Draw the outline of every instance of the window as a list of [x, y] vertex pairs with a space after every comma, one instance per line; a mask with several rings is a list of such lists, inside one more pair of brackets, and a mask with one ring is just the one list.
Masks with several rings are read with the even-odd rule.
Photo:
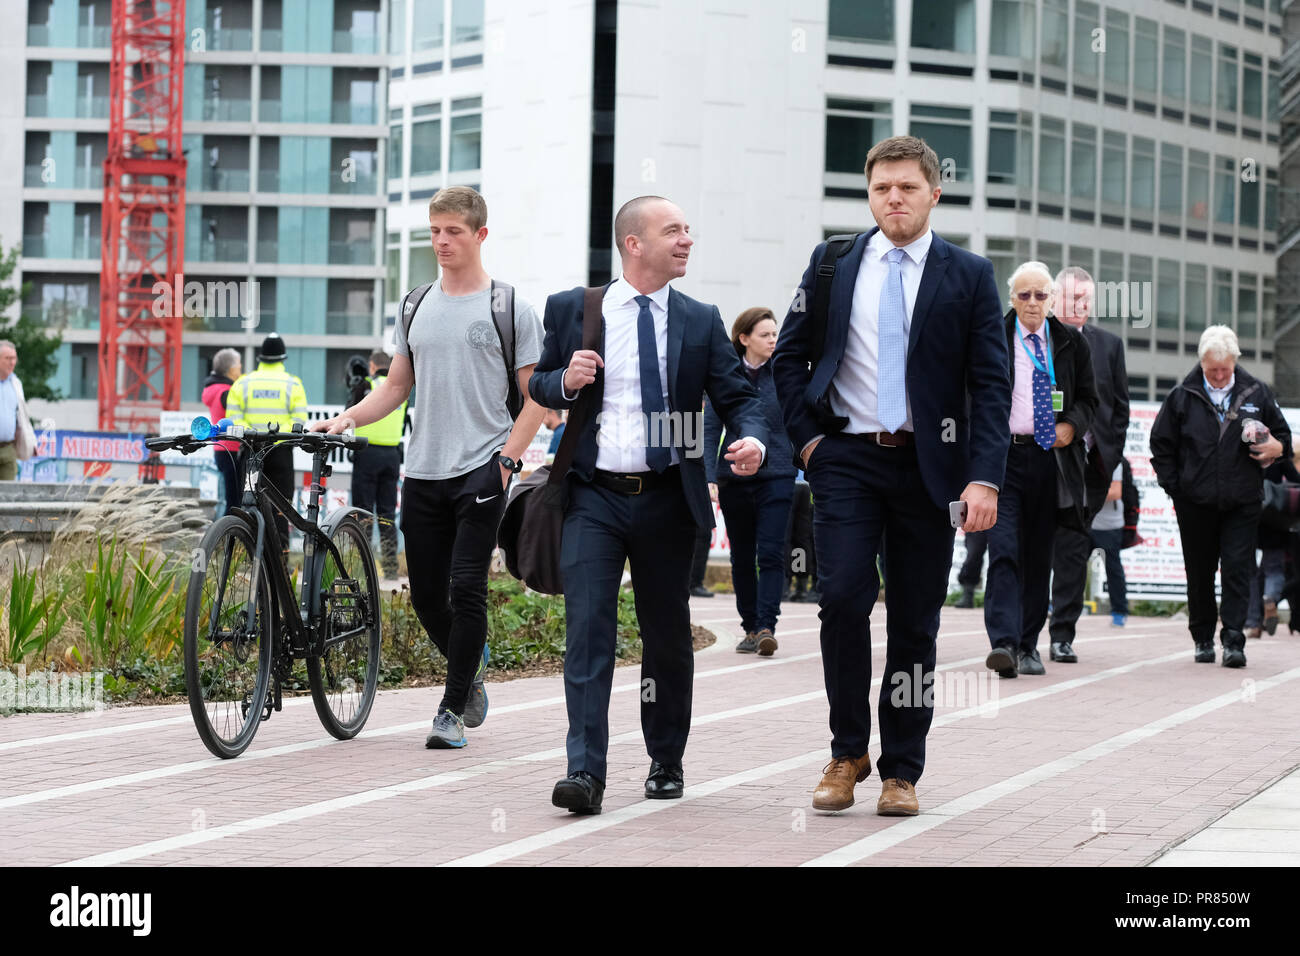
[[919, 105], [912, 105], [910, 133], [925, 140], [935, 151], [939, 158], [942, 172], [953, 170], [957, 182], [969, 182], [972, 178], [971, 135], [971, 111], [967, 109]]
[[1014, 270], [1019, 263], [1015, 254], [1015, 241], [1011, 239], [997, 238], [990, 237], [987, 241], [985, 255], [993, 264], [996, 288], [1001, 296], [1007, 288], [1006, 283]]
[[[1152, 335], [1149, 327], [1153, 325], [1151, 313], [1155, 304], [1153, 300], [1153, 259], [1148, 256], [1130, 255], [1128, 271], [1129, 291], [1129, 312], [1126, 314], [1136, 320], [1128, 325], [1129, 332], [1128, 339], [1130, 343], [1140, 338], [1139, 347], [1147, 348]], [[1144, 316], [1138, 320], [1136, 307], [1140, 303]], [[1136, 326], [1138, 322], [1146, 323], [1141, 329]]]
[[1235, 222], [1235, 199], [1236, 165], [1233, 158], [1220, 156], [1215, 159], [1215, 223], [1230, 226]]
[[441, 171], [441, 104], [424, 104], [413, 108], [412, 115], [410, 154], [410, 173], [411, 177], [436, 174]]
[[992, 0], [990, 39], [990, 54], [997, 56], [1007, 56], [1030, 60], [1034, 58], [1036, 14], [1036, 4], [1031, 0]]
[[481, 168], [481, 98], [474, 97], [451, 101], [450, 149], [449, 170], [453, 172], [476, 170]]
[[1185, 328], [1190, 338], [1193, 333], [1199, 334], [1206, 326], [1208, 300], [1207, 287], [1207, 267], [1202, 264], [1187, 263], [1185, 267], [1184, 284], [1184, 306]]
[[1269, 349], [1275, 335], [1276, 321], [1276, 283], [1272, 276], [1265, 276], [1263, 280], [1261, 305], [1260, 326], [1260, 333], [1265, 349]]
[[1265, 204], [1264, 213], [1264, 228], [1269, 231], [1276, 232], [1278, 227], [1278, 171], [1271, 168], [1267, 171], [1264, 200]]
[[1097, 132], [1095, 127], [1074, 122], [1072, 126], [1070, 189], [1072, 199], [1086, 200], [1090, 206], [1096, 195], [1097, 165]]
[[1279, 120], [1279, 75], [1280, 65], [1278, 61], [1270, 60], [1268, 66], [1267, 113], [1267, 121], [1271, 124], [1277, 124]]
[[1192, 106], [1208, 110], [1212, 102], [1213, 68], [1213, 47], [1210, 39], [1197, 35], [1192, 35], [1190, 66], [1189, 98]]
[[418, 1], [413, 3], [412, 45], [417, 54], [421, 51], [432, 51], [441, 52], [444, 42], [443, 4], [440, 2]]
[[830, 0], [828, 15], [828, 37], [833, 40], [868, 41], [892, 43], [894, 38], [894, 0]]
[[1041, 51], [1041, 61], [1044, 66], [1054, 66], [1064, 70], [1067, 64], [1068, 48], [1068, 0], [1043, 0]]
[[1040, 240], [1037, 244], [1036, 259], [1045, 263], [1054, 276], [1063, 266], [1063, 246], [1058, 243]]
[[1209, 154], [1202, 151], [1188, 149], [1187, 197], [1187, 214], [1190, 225], [1194, 224], [1204, 227], [1208, 217], [1210, 197]]
[[[405, 0], [390, 0], [390, 16], [388, 50], [390, 54], [402, 55], [405, 51]], [[420, 6], [417, 0], [416, 7]]]
[[1032, 186], [1032, 118], [1027, 114], [1020, 114], [1018, 131], [1018, 114], [1014, 112], [991, 110], [989, 116], [989, 135], [987, 181], [994, 184]]
[[1238, 109], [1238, 80], [1237, 47], [1219, 44], [1218, 81], [1216, 104], [1218, 110], [1235, 114]]
[[1108, 294], [1107, 290], [1118, 289], [1125, 278], [1123, 253], [1102, 250], [1099, 255], [1099, 268], [1095, 275], [1096, 283], [1096, 293], [1093, 310], [1093, 314], [1104, 322], [1106, 326], [1113, 331], [1119, 330], [1124, 318], [1121, 303], [1116, 295]]
[[458, 44], [483, 40], [484, 18], [484, 0], [452, 0], [452, 44]]
[[1157, 89], [1158, 37], [1158, 26], [1156, 22], [1142, 17], [1135, 17], [1134, 42], [1134, 61], [1133, 74], [1135, 95], [1143, 95], [1154, 96]]
[[1065, 191], [1065, 126], [1064, 121], [1043, 115], [1040, 119], [1039, 161], [1039, 193], [1062, 195]]
[[1177, 220], [1181, 219], [1183, 207], [1183, 186], [1182, 147], [1167, 143], [1162, 143], [1160, 149], [1160, 210], [1162, 217]]
[[914, 48], [941, 50], [965, 53], [974, 53], [975, 21], [975, 0], [926, 0], [925, 4], [913, 4], [911, 43]]
[[1258, 178], [1259, 170], [1256, 168], [1248, 172], [1242, 169], [1238, 177], [1240, 181], [1239, 224], [1243, 227], [1253, 229], [1259, 229], [1259, 214], [1260, 186]]
[[1234, 304], [1232, 282], [1232, 271], [1215, 267], [1213, 271], [1214, 319], [1216, 324], [1225, 324], [1235, 329]]
[[1259, 309], [1258, 298], [1258, 279], [1256, 275], [1247, 273], [1239, 273], [1238, 279], [1237, 306], [1237, 330], [1243, 349], [1254, 349], [1258, 330]]
[[397, 123], [390, 125], [390, 134], [388, 146], [388, 180], [397, 180], [403, 178], [403, 128], [399, 119]]
[[827, 106], [825, 154], [826, 171], [838, 173], [863, 173], [866, 156], [873, 144], [892, 135], [891, 105], [887, 102], [875, 102], [835, 99], [828, 99]]
[[1158, 266], [1156, 301], [1156, 328], [1178, 330], [1180, 317], [1180, 266], [1177, 260], [1159, 259]]
[[1071, 245], [1068, 249], [1065, 262], [1067, 266], [1081, 267], [1091, 275], [1095, 275], [1094, 251], [1088, 248]]
[[1093, 51], [1094, 39], [1094, 31], [1098, 31], [1100, 26], [1099, 9], [1097, 4], [1088, 0], [1076, 0], [1075, 5], [1074, 52], [1074, 62], [1073, 67], [1075, 76], [1090, 81], [1095, 81], [1098, 74], [1098, 53]]
[[1127, 193], [1126, 186], [1127, 167], [1126, 156], [1126, 138], [1124, 134], [1106, 130], [1103, 135], [1102, 184], [1102, 199], [1104, 203], [1120, 207], [1125, 206]]
[[98, 399], [98, 345], [90, 343], [73, 343], [71, 347], [71, 387], [68, 397], [72, 399]]
[[1165, 100], [1182, 105], [1185, 99], [1186, 89], [1186, 35], [1184, 31], [1165, 26], [1164, 31], [1164, 51], [1162, 93]]
[[1141, 137], [1134, 137], [1134, 157], [1132, 157], [1132, 180], [1130, 184], [1130, 203], [1135, 213], [1145, 216], [1151, 216], [1152, 209], [1156, 208], [1156, 144], [1154, 140]]
[[387, 302], [396, 302], [403, 293], [400, 271], [401, 267], [401, 250], [400, 246], [401, 234], [396, 232], [387, 233], [386, 250], [385, 298]]
[[435, 281], [438, 275], [438, 266], [436, 256], [433, 251], [429, 230], [414, 230], [409, 235], [408, 287], [412, 288]]
[[1241, 81], [1241, 109], [1243, 114], [1254, 119], [1261, 119], [1263, 114], [1262, 57], [1247, 52], [1244, 57]]
[[1104, 56], [1106, 81], [1108, 86], [1126, 93], [1128, 85], [1129, 55], [1129, 17], [1127, 13], [1108, 7], [1106, 13], [1106, 48]]

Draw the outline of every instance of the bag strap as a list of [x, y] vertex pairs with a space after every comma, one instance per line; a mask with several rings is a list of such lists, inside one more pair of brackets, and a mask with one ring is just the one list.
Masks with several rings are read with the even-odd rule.
[[[559, 484], [570, 470], [580, 435], [591, 415], [592, 408], [599, 401], [603, 383], [603, 369], [597, 369], [597, 380], [581, 391], [570, 412], [570, 416], [552, 465], [548, 480], [549, 484]], [[584, 293], [583, 305], [582, 346], [584, 350], [600, 351], [602, 331], [602, 303], [606, 287], [587, 287]]]
[[830, 237], [826, 242], [826, 246], [819, 262], [813, 294], [813, 334], [811, 354], [811, 367], [814, 371], [824, 352], [828, 321], [831, 289], [838, 261], [849, 252], [858, 238], [858, 234], [843, 234]]
[[517, 419], [523, 405], [523, 399], [519, 391], [516, 367], [515, 291], [512, 285], [492, 280], [490, 293], [491, 309], [506, 368], [507, 386], [507, 403], [512, 419]]
[[432, 287], [433, 283], [428, 283], [410, 290], [403, 298], [400, 310], [401, 320], [403, 324], [404, 334], [411, 357], [412, 366], [414, 370], [414, 349], [410, 342], [410, 331], [414, 317], [422, 300]]

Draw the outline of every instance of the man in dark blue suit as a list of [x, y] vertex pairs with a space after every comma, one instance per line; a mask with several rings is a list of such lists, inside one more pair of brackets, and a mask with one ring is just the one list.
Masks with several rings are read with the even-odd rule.
[[832, 731], [831, 760], [813, 797], [814, 808], [833, 811], [852, 806], [854, 785], [869, 774], [871, 654], [869, 617], [879, 591], [876, 563], [883, 533], [888, 612], [886, 664], [879, 704], [881, 754], [876, 766], [883, 783], [877, 813], [910, 816], [919, 811], [914, 785], [923, 772], [926, 736], [932, 720], [936, 637], [954, 548], [949, 502], [965, 502], [964, 532], [982, 531], [994, 525], [1009, 442], [1010, 392], [1000, 306], [991, 263], [944, 241], [930, 230], [929, 216], [940, 196], [938, 156], [915, 137], [895, 137], [874, 145], [866, 160], [869, 202], [878, 227], [857, 237], [834, 271], [824, 334], [814, 328], [816, 311], [808, 311], [827, 244], [817, 246], [783, 326], [773, 361], [773, 372], [789, 436], [816, 501], [814, 526], [821, 591], [821, 644]]
[[583, 349], [584, 288], [552, 295], [545, 306], [543, 354], [529, 383], [530, 395], [545, 408], [571, 408], [568, 428], [580, 430], [569, 478], [561, 557], [566, 613], [565, 689], [568, 714], [568, 776], [555, 784], [552, 803], [578, 813], [600, 813], [606, 775], [608, 709], [614, 666], [618, 595], [625, 561], [629, 562], [643, 647], [641, 721], [651, 766], [644, 793], [651, 799], [680, 798], [684, 785], [682, 760], [690, 725], [693, 667], [688, 588], [696, 528], [715, 525], [703, 466], [701, 411], [705, 394], [741, 438], [729, 445], [726, 457], [740, 473], [753, 475], [763, 462], [767, 433], [757, 393], [744, 374], [716, 307], [695, 301], [668, 285], [684, 275], [692, 241], [683, 212], [666, 198], [647, 196], [627, 202], [615, 217], [615, 232], [624, 274], [603, 290], [601, 348]]

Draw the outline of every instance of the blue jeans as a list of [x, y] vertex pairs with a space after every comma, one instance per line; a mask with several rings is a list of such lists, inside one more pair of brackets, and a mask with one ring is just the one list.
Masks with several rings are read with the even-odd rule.
[[793, 479], [786, 478], [721, 482], [718, 487], [718, 496], [730, 543], [733, 588], [743, 629], [748, 633], [764, 629], [775, 631], [784, 583], [785, 553], [785, 533], [790, 514], [793, 494]]
[[1250, 578], [1250, 598], [1245, 624], [1247, 628], [1261, 627], [1263, 618], [1263, 601], [1268, 598], [1275, 602], [1280, 600], [1285, 583], [1285, 549], [1275, 548], [1264, 548], [1262, 552], [1261, 563], [1257, 573]]
[[1126, 580], [1120, 555], [1123, 533], [1123, 528], [1107, 530], [1090, 530], [1092, 547], [1104, 550], [1107, 588], [1112, 613], [1128, 615], [1128, 605], [1126, 593]]

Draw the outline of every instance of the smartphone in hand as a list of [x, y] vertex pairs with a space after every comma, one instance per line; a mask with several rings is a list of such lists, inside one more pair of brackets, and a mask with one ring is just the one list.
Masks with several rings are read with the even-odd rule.
[[963, 500], [959, 500], [949, 502], [950, 525], [955, 529], [960, 529], [967, 520], [968, 506], [967, 502]]

